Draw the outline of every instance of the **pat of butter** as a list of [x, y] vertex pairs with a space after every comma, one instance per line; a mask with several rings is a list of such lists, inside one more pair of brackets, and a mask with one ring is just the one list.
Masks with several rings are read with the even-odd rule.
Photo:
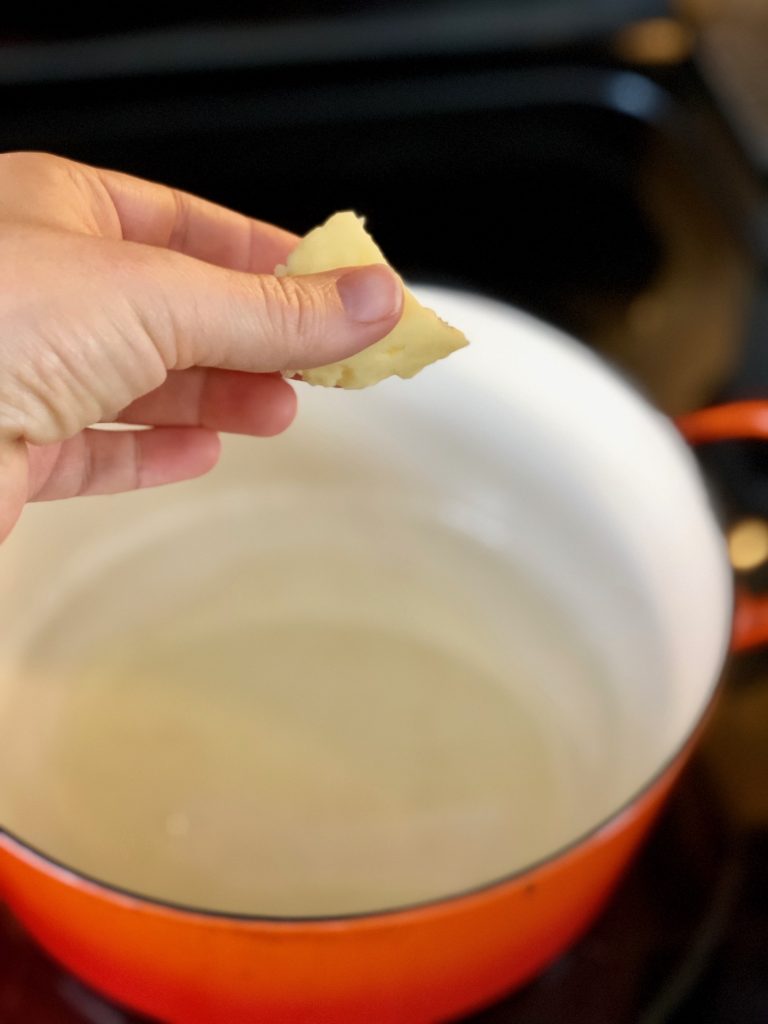
[[[410, 378], [426, 366], [467, 345], [467, 340], [461, 332], [445, 323], [431, 310], [421, 305], [405, 288], [402, 318], [389, 334], [368, 348], [346, 359], [314, 369], [288, 371], [287, 376], [299, 376], [310, 384], [353, 389], [368, 387], [390, 376]], [[278, 276], [292, 276], [317, 273], [341, 267], [350, 267], [386, 262], [381, 251], [364, 227], [364, 220], [351, 211], [335, 213], [321, 226], [309, 232], [298, 244], [284, 265], [277, 266], [275, 272]]]

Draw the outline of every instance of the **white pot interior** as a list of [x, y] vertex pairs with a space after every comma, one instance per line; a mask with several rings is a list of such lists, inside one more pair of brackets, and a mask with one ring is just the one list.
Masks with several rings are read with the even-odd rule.
[[227, 438], [222, 465], [207, 479], [154, 492], [30, 507], [0, 555], [0, 826], [65, 864], [132, 891], [200, 908], [291, 917], [367, 911], [436, 898], [490, 882], [545, 857], [601, 823], [641, 789], [682, 746], [709, 701], [727, 643], [731, 586], [723, 545], [692, 458], [670, 425], [580, 346], [516, 310], [474, 296], [420, 288], [423, 300], [466, 331], [474, 344], [408, 382], [393, 380], [363, 393], [301, 388], [300, 417], [290, 432], [273, 441]]

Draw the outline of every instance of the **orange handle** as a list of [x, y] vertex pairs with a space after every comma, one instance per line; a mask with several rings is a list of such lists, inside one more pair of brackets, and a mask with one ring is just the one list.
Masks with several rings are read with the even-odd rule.
[[[768, 401], [744, 401], [709, 408], [684, 415], [676, 420], [677, 426], [689, 443], [696, 444], [726, 440], [768, 440]], [[735, 610], [731, 646], [732, 650], [739, 651], [768, 643], [768, 597], [757, 596], [742, 588], [737, 588], [735, 599]]]

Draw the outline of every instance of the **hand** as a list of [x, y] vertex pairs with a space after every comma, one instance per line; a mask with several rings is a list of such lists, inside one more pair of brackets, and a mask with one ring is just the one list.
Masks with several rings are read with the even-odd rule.
[[[396, 276], [383, 266], [336, 271], [299, 278], [276, 278], [272, 272], [296, 244], [295, 235], [169, 188], [40, 153], [0, 154], [0, 540], [10, 531], [25, 501], [112, 492], [177, 481], [204, 473], [217, 462], [219, 430], [267, 437], [286, 428], [295, 416], [296, 395], [279, 370], [318, 366], [346, 357], [380, 339], [394, 327], [401, 313], [402, 291]], [[151, 426], [152, 430], [108, 431], [88, 428], [105, 421]]]

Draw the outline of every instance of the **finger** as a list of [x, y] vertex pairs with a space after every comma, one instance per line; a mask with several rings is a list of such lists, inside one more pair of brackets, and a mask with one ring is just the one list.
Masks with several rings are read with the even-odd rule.
[[84, 167], [87, 172], [94, 174], [107, 192], [117, 214], [123, 239], [174, 250], [203, 261], [239, 271], [257, 273], [272, 273], [277, 263], [283, 263], [298, 241], [298, 237], [276, 226], [246, 216], [182, 191], [117, 172]]
[[41, 224], [116, 239], [122, 239], [175, 250], [206, 262], [245, 272], [272, 273], [277, 263], [283, 263], [298, 241], [296, 236], [278, 227], [243, 215], [179, 190], [116, 172], [93, 167], [50, 154], [37, 152], [0, 153], [0, 218], [20, 222]]
[[249, 374], [232, 371], [194, 367], [180, 372], [171, 372], [163, 385], [134, 402], [119, 414], [117, 422], [158, 426], [200, 426], [218, 431], [266, 437], [280, 433], [290, 425], [296, 414], [296, 395], [290, 384], [278, 375]]
[[244, 274], [213, 267], [168, 252], [151, 254], [143, 247], [135, 259], [133, 276], [125, 284], [130, 290], [129, 299], [141, 323], [154, 339], [168, 370], [198, 365], [255, 372], [298, 370], [324, 365], [350, 356], [379, 340], [393, 329], [402, 313], [403, 291], [398, 277], [385, 265], [337, 269], [320, 274], [280, 278], [270, 275]]
[[35, 501], [56, 499], [84, 495], [115, 493], [191, 479], [205, 473], [215, 465], [219, 455], [220, 443], [215, 432], [198, 428], [169, 428], [135, 431], [112, 431], [89, 429], [62, 443], [40, 447], [29, 445], [28, 500]]

